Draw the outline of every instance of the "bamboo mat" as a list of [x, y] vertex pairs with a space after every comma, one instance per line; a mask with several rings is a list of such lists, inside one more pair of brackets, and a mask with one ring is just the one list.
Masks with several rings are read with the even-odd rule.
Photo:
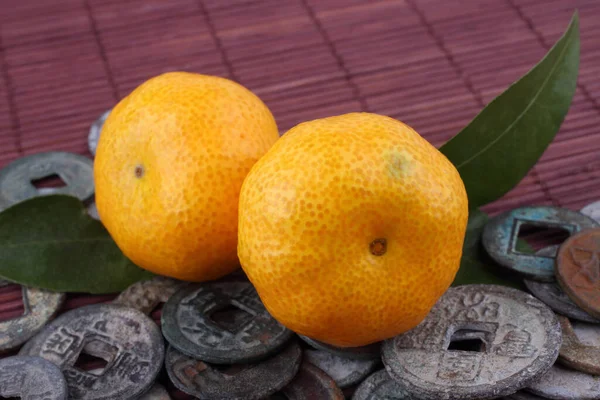
[[[90, 123], [146, 79], [167, 71], [182, 70], [232, 77], [258, 94], [272, 110], [282, 133], [301, 121], [354, 111], [368, 111], [389, 115], [408, 123], [437, 147], [454, 135], [487, 103], [538, 62], [565, 29], [574, 10], [579, 9], [581, 21], [581, 67], [577, 92], [570, 112], [553, 144], [521, 184], [499, 201], [485, 207], [491, 213], [522, 205], [549, 204], [576, 209], [600, 198], [600, 26], [600, 2], [594, 0], [202, 0], [0, 0], [0, 167], [21, 156], [48, 150], [63, 150], [88, 155], [87, 136]], [[19, 313], [16, 288], [0, 292], [0, 318]], [[66, 307], [107, 300], [111, 297], [70, 296]]]

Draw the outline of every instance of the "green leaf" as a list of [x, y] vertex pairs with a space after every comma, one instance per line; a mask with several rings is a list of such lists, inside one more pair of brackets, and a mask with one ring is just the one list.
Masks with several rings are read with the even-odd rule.
[[474, 119], [470, 124], [444, 145], [440, 149], [457, 168], [465, 184], [469, 199], [469, 208], [475, 209], [500, 197], [520, 182], [537, 161], [553, 139], [568, 111], [575, 92], [579, 65], [579, 22], [577, 13], [575, 13], [566, 32], [540, 62], [524, 76], [486, 106]]
[[139, 268], [124, 256], [101, 223], [89, 217], [82, 203], [77, 198], [61, 195], [53, 195], [30, 199], [7, 209], [0, 213], [0, 278], [29, 286], [64, 292], [111, 293], [122, 291], [134, 282], [151, 277], [150, 273]]
[[496, 264], [487, 254], [481, 244], [481, 238], [483, 229], [489, 217], [483, 212], [479, 210], [471, 210], [470, 212], [463, 250], [460, 268], [452, 285], [453, 286], [468, 284], [494, 284], [508, 286], [520, 289], [525, 289], [522, 281], [518, 276], [512, 275], [506, 270]]

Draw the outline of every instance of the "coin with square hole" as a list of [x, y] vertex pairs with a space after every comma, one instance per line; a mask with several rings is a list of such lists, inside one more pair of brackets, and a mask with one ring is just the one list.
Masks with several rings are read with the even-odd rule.
[[600, 399], [600, 377], [567, 368], [557, 363], [545, 373], [528, 385], [527, 390], [545, 399], [566, 400], [593, 400]]
[[150, 390], [136, 400], [171, 400], [170, 396], [166, 389], [162, 385], [155, 383]]
[[527, 278], [540, 281], [550, 282], [555, 280], [554, 271], [554, 257], [531, 254], [519, 251], [516, 247], [520, 232], [523, 228], [532, 227], [548, 229], [557, 229], [572, 235], [585, 229], [594, 228], [600, 226], [595, 220], [578, 212], [562, 208], [545, 206], [517, 208], [499, 215], [492, 219], [485, 225], [482, 238], [483, 246], [492, 259], [502, 266], [522, 275]]
[[112, 109], [109, 109], [99, 116], [97, 120], [93, 122], [90, 128], [88, 136], [88, 146], [89, 152], [95, 156], [102, 128]]
[[558, 283], [567, 295], [582, 309], [594, 317], [600, 319], [600, 227], [583, 231], [569, 238], [559, 249], [556, 265], [556, 275]]
[[304, 359], [308, 361], [322, 370], [334, 379], [338, 387], [343, 389], [361, 382], [365, 378], [379, 365], [380, 359], [370, 360], [356, 360], [338, 356], [332, 353], [320, 350], [313, 350], [309, 349], [304, 351]]
[[74, 309], [63, 314], [50, 323], [21, 349], [19, 355], [38, 356], [54, 363], [63, 371], [69, 388], [70, 399], [103, 400], [116, 400], [135, 399], [146, 392], [153, 384], [162, 366], [164, 358], [164, 343], [158, 327], [149, 317], [138, 311], [130, 308], [111, 304], [97, 304]]
[[394, 400], [410, 400], [413, 398], [408, 395], [408, 393], [398, 386], [394, 379], [392, 379], [386, 370], [381, 370], [372, 374], [358, 386], [352, 398], [354, 400], [375, 400], [379, 399]]
[[21, 288], [23, 307], [23, 314], [0, 322], [0, 353], [6, 352], [17, 348], [32, 337], [44, 327], [56, 314], [59, 310], [65, 298], [64, 294], [33, 288], [22, 286]]
[[339, 347], [327, 344], [300, 334], [299, 336], [302, 340], [317, 350], [325, 351], [340, 357], [356, 360], [379, 360], [381, 357], [381, 342], [370, 344], [365, 346], [355, 347]]
[[[62, 194], [76, 197], [83, 201], [88, 199], [94, 194], [93, 165], [91, 160], [77, 154], [62, 152], [48, 152], [30, 155], [16, 160], [0, 170], [0, 208], [5, 208], [34, 197], [50, 194]], [[53, 181], [60, 186], [50, 188], [39, 187], [41, 183], [46, 180]]]
[[450, 288], [439, 300], [422, 323], [408, 332], [385, 341], [382, 347], [382, 358], [387, 370], [400, 386], [412, 396], [425, 400], [462, 400], [495, 398], [514, 393], [538, 375], [548, 369], [556, 361], [561, 341], [561, 330], [556, 316], [546, 305], [527, 293], [507, 287], [494, 285], [467, 285]]
[[596, 201], [587, 205], [580, 210], [581, 213], [590, 217], [600, 223], [600, 201]]
[[187, 356], [177, 350], [173, 346], [169, 346], [165, 361], [166, 370], [175, 387], [184, 392], [200, 399], [232, 399], [258, 400], [276, 392], [291, 382], [298, 371], [302, 356], [300, 346], [294, 341], [278, 354], [256, 363], [234, 364], [226, 366], [220, 365], [213, 365]]
[[268, 313], [251, 283], [242, 281], [216, 281], [198, 284], [191, 284], [180, 290], [167, 301], [163, 308], [162, 317], [163, 334], [170, 344], [184, 354], [210, 363], [227, 364], [259, 361], [276, 352], [292, 337], [293, 333], [280, 324]]
[[268, 398], [270, 400], [280, 399], [293, 400], [312, 400], [316, 399], [323, 400], [344, 400], [344, 395], [340, 388], [336, 385], [334, 380], [323, 371], [309, 362], [303, 361], [298, 372], [292, 381], [280, 391]]
[[600, 325], [580, 322], [575, 321], [571, 322], [568, 318], [562, 316], [558, 316], [561, 325], [563, 340], [559, 355], [559, 361], [563, 364], [579, 371], [595, 375], [600, 375]]
[[[586, 322], [595, 323], [600, 323], [600, 320], [593, 317], [576, 305], [564, 292], [556, 282], [542, 282], [525, 279], [524, 282], [527, 288], [533, 295], [551, 308], [556, 312], [567, 317]], [[535, 254], [542, 256], [555, 257], [558, 251], [559, 246], [551, 246], [540, 250]]]
[[15, 398], [27, 400], [67, 400], [68, 396], [68, 390], [66, 381], [62, 373], [58, 367], [52, 363], [42, 358], [36, 357], [18, 356], [9, 357], [0, 360], [0, 398]]
[[157, 276], [149, 280], [137, 282], [131, 285], [116, 298], [113, 303], [133, 308], [142, 312], [148, 315], [158, 306], [162, 303], [166, 303], [169, 298], [186, 284], [181, 281], [161, 276]]

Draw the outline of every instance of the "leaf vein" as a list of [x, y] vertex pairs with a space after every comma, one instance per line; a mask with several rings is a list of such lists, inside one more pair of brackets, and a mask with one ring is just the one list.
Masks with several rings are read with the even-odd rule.
[[550, 72], [536, 93], [532, 100], [518, 116], [503, 132], [481, 149], [472, 155], [472, 156], [455, 167], [459, 170], [464, 166], [485, 152], [496, 143], [516, 125], [536, 102], [537, 99], [545, 88], [550, 79], [554, 74], [564, 55], [568, 48], [573, 36], [570, 36], [565, 43], [556, 63], [552, 67]]

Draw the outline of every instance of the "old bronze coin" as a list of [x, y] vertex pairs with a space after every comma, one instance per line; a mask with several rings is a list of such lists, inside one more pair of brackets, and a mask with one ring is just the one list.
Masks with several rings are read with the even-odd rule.
[[[61, 194], [74, 196], [83, 201], [88, 199], [94, 194], [93, 165], [91, 160], [77, 154], [62, 152], [46, 152], [28, 156], [15, 160], [0, 171], [0, 210], [37, 196], [48, 194]], [[55, 188], [38, 189], [31, 182], [57, 174], [67, 186]]]
[[231, 400], [236, 399], [255, 400], [262, 399], [278, 391], [291, 382], [300, 367], [301, 357], [301, 349], [297, 343], [293, 342], [281, 352], [257, 363], [247, 364], [232, 364], [224, 370], [220, 370], [215, 366], [187, 356], [177, 350], [172, 346], [168, 347], [165, 363], [168, 374], [175, 387], [184, 392], [200, 399], [214, 399]]
[[554, 257], [531, 254], [518, 251], [516, 245], [520, 230], [524, 225], [548, 228], [560, 228], [572, 235], [582, 230], [599, 226], [592, 218], [571, 210], [561, 208], [545, 206], [518, 208], [499, 215], [489, 221], [484, 228], [482, 239], [483, 245], [489, 255], [499, 264], [530, 279], [549, 282], [554, 280]]
[[166, 389], [162, 385], [155, 383], [150, 390], [136, 400], [171, 400], [170, 396]]
[[321, 342], [303, 335], [299, 335], [300, 338], [315, 349], [328, 352], [340, 357], [358, 360], [379, 360], [381, 357], [381, 342], [374, 343], [369, 345], [357, 347], [338, 347]]
[[99, 116], [97, 120], [92, 123], [88, 136], [88, 146], [89, 152], [95, 156], [100, 135], [102, 128], [112, 109], [109, 109]]
[[600, 319], [600, 228], [596, 228], [583, 231], [571, 237], [561, 246], [557, 256], [556, 275], [558, 282], [567, 295], [580, 307], [594, 317]]
[[133, 308], [142, 312], [147, 315], [151, 313], [159, 304], [164, 303], [186, 283], [177, 280], [161, 276], [157, 276], [149, 280], [137, 282], [130, 286], [115, 299], [113, 303]]
[[38, 357], [15, 356], [2, 359], [0, 359], [0, 398], [16, 398], [28, 400], [67, 400], [68, 394], [67, 383], [60, 369], [55, 365], [48, 361]]
[[68, 396], [68, 391], [67, 384], [63, 375], [58, 367], [52, 363], [44, 359], [37, 357], [15, 356], [2, 359], [0, 359], [0, 398], [17, 398], [27, 400], [67, 400]]
[[382, 348], [383, 363], [390, 374], [409, 395], [425, 400], [452, 399], [456, 400], [483, 399], [495, 398], [511, 394], [525, 386], [529, 381], [545, 371], [556, 361], [561, 341], [560, 325], [554, 313], [541, 302], [525, 292], [503, 286], [491, 285], [465, 285], [451, 288], [442, 296], [422, 323], [410, 331], [385, 341]]
[[344, 400], [344, 396], [340, 388], [338, 388], [333, 379], [320, 369], [308, 362], [303, 361], [297, 374], [291, 382], [279, 392], [269, 399], [280, 399], [282, 394], [286, 400]]
[[[45, 358], [60, 367], [68, 383], [70, 399], [103, 400], [117, 400], [136, 399], [147, 391], [152, 385], [161, 368], [164, 357], [164, 343], [159, 329], [151, 319], [139, 311], [126, 307], [109, 304], [95, 304], [75, 309], [63, 314], [53, 321], [21, 349], [20, 354]], [[82, 353], [103, 359], [108, 363], [101, 371], [86, 371], [76, 367], [76, 362]]]
[[217, 281], [198, 284], [191, 284], [180, 290], [167, 301], [163, 308], [162, 317], [163, 334], [172, 346], [188, 356], [211, 363], [228, 364], [254, 362], [265, 358], [279, 350], [292, 337], [293, 333], [280, 324], [268, 313], [251, 283], [244, 281]]
[[[33, 288], [23, 287], [22, 288], [22, 295], [24, 312], [21, 316], [0, 322], [0, 353], [15, 349], [28, 340], [44, 327], [55, 315], [61, 307], [65, 297], [64, 293], [59, 293]], [[3, 280], [4, 284], [9, 283]]]
[[596, 201], [587, 205], [580, 210], [581, 213], [590, 217], [600, 223], [600, 201]]
[[373, 372], [381, 360], [355, 360], [338, 356], [328, 352], [319, 350], [304, 350], [304, 359], [321, 369], [327, 374], [334, 379], [338, 387], [343, 388], [351, 386], [360, 382], [372, 372]]
[[576, 322], [571, 323], [567, 317], [558, 316], [561, 325], [563, 340], [560, 350], [559, 357], [560, 362], [569, 367], [579, 371], [595, 375], [600, 375], [600, 325]]
[[411, 398], [406, 391], [399, 387], [395, 380], [390, 377], [386, 370], [381, 370], [374, 373], [359, 385], [354, 394], [352, 400], [376, 400], [380, 399], [393, 400], [411, 400]]
[[548, 371], [540, 377], [531, 382], [527, 390], [545, 399], [568, 400], [591, 400], [600, 399], [600, 379], [599, 377], [566, 368], [557, 363]]
[[[529, 291], [537, 298], [546, 304], [556, 312], [567, 317], [590, 323], [600, 323], [600, 320], [593, 317], [576, 305], [564, 292], [557, 282], [542, 282], [525, 279], [524, 282]], [[535, 254], [539, 255], [556, 257], [555, 256], [558, 251], [559, 246], [551, 246], [540, 250]]]

